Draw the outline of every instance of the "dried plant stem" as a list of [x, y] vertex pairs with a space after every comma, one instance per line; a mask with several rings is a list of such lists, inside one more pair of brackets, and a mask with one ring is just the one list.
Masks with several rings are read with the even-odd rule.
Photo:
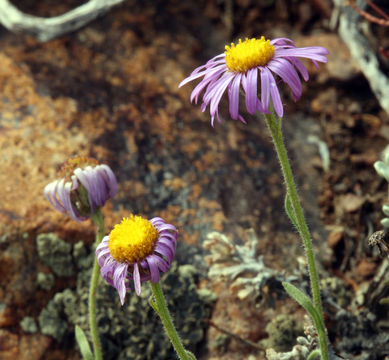
[[[90, 328], [93, 346], [95, 360], [102, 360], [102, 350], [97, 327], [96, 312], [96, 294], [98, 285], [99, 275], [99, 266], [97, 261], [97, 257], [94, 257], [94, 262], [90, 284], [88, 304]], [[104, 221], [100, 209], [98, 209], [91, 217], [96, 227], [96, 239], [95, 244], [98, 245], [102, 240], [105, 234]]]
[[380, 15], [384, 18], [388, 20], [389, 20], [389, 15], [388, 15], [376, 5], [370, 0], [365, 0], [365, 1], [368, 5]]
[[207, 323], [211, 326], [212, 326], [216, 329], [222, 333], [227, 335], [232, 338], [244, 344], [254, 348], [263, 352], [265, 351], [265, 348], [263, 346], [259, 345], [256, 343], [246, 339], [244, 339], [237, 335], [232, 333], [216, 324], [210, 320], [208, 320]]
[[[322, 308], [320, 293], [318, 272], [317, 271], [311, 238], [308, 227], [306, 223], [300, 203], [296, 187], [286, 149], [284, 144], [282, 132], [282, 118], [276, 119], [275, 115], [273, 113], [269, 114], [264, 114], [266, 122], [271, 134], [276, 150], [281, 166], [282, 171], [285, 181], [288, 195], [290, 199], [295, 217], [297, 229], [303, 241], [310, 279], [313, 300], [313, 304], [320, 316], [324, 327], [323, 313]], [[321, 353], [323, 360], [328, 360], [328, 348], [326, 333], [317, 328]]]
[[124, 2], [124, 0], [91, 0], [61, 15], [53, 17], [47, 18], [30, 15], [22, 12], [9, 0], [0, 0], [0, 23], [5, 27], [11, 31], [24, 31], [35, 35], [40, 41], [44, 42], [78, 29], [85, 25], [106, 12], [112, 7]]
[[355, 0], [349, 0], [349, 5], [357, 12], [362, 16], [371, 22], [376, 23], [382, 26], [389, 26], [389, 19], [388, 15], [370, 1], [366, 0], [367, 3], [378, 13], [385, 18], [381, 19], [365, 11], [360, 8], [355, 4]]

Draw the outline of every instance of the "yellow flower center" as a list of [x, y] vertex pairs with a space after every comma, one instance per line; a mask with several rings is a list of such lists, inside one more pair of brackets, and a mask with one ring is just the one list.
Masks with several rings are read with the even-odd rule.
[[79, 168], [83, 169], [89, 166], [95, 167], [100, 164], [99, 163], [96, 159], [84, 156], [79, 156], [70, 159], [63, 164], [58, 172], [59, 179], [60, 178], [64, 178], [68, 181], [70, 181], [71, 177], [76, 169]]
[[120, 262], [134, 263], [143, 259], [148, 255], [152, 253], [153, 249], [158, 237], [158, 232], [152, 224], [148, 220], [138, 216], [131, 215], [129, 218], [123, 218], [122, 222], [114, 227], [109, 236], [108, 246], [112, 257], [117, 261]]
[[244, 73], [253, 68], [259, 66], [265, 66], [273, 56], [274, 52], [274, 46], [270, 44], [270, 40], [266, 40], [263, 36], [259, 39], [254, 38], [250, 39], [246, 38], [243, 42], [240, 38], [238, 44], [231, 43], [231, 47], [225, 45], [225, 59], [227, 66], [231, 71]]

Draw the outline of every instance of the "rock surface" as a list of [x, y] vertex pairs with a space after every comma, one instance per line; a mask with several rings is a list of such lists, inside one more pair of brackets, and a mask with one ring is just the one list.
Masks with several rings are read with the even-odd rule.
[[[259, 116], [249, 117], [248, 126], [231, 120], [223, 112], [223, 124], [212, 128], [208, 114], [188, 102], [192, 84], [178, 90], [179, 82], [209, 58], [223, 51], [224, 44], [229, 42], [223, 31], [223, 9], [215, 2], [140, 2], [131, 0], [77, 32], [43, 44], [30, 36], [0, 31], [0, 78], [0, 181], [2, 185], [0, 205], [0, 359], [56, 360], [80, 358], [71, 332], [76, 321], [66, 309], [66, 299], [80, 301], [80, 277], [70, 276], [72, 270], [77, 276], [90, 269], [94, 229], [89, 221], [79, 224], [53, 210], [42, 195], [44, 186], [56, 178], [56, 172], [64, 161], [75, 155], [92, 156], [109, 165], [116, 174], [119, 184], [119, 194], [103, 209], [107, 232], [123, 217], [133, 212], [149, 217], [161, 216], [178, 227], [180, 244], [176, 258], [178, 263], [195, 265], [199, 274], [198, 284], [191, 278], [186, 284], [196, 295], [195, 286], [210, 289], [219, 296], [213, 308], [212, 321], [237, 336], [256, 342], [266, 337], [265, 324], [282, 311], [302, 319], [303, 312], [280, 292], [266, 295], [266, 308], [252, 299], [241, 304], [232, 296], [226, 283], [209, 281], [200, 245], [210, 231], [219, 231], [239, 243], [247, 229], [253, 228], [260, 240], [256, 251], [263, 256], [265, 264], [279, 271], [292, 272], [303, 249], [283, 210], [283, 182], [265, 125]], [[330, 226], [342, 224], [344, 228], [330, 250], [320, 251], [320, 255], [326, 258], [328, 267], [347, 275], [344, 281], [356, 286], [351, 273], [357, 265], [348, 263], [356, 242], [363, 243], [366, 207], [378, 210], [378, 203], [385, 198], [385, 190], [372, 177], [370, 169], [378, 151], [386, 143], [384, 119], [371, 93], [357, 93], [353, 81], [359, 75], [352, 63], [347, 62], [349, 55], [336, 35], [322, 33], [323, 15], [310, 5], [301, 4], [287, 13], [284, 1], [276, 1], [274, 6], [239, 0], [234, 19], [248, 19], [235, 25], [235, 33], [256, 36], [266, 30], [267, 35], [297, 37], [300, 44], [329, 46], [332, 55], [340, 51], [342, 60], [317, 72], [310, 68], [311, 80], [303, 85], [304, 97], [295, 104], [286, 90], [283, 95], [287, 114], [284, 123], [291, 156], [316, 245], [322, 250], [326, 243], [320, 216]], [[201, 359], [242, 359], [243, 355], [262, 359], [264, 353], [212, 328], [204, 334], [205, 324], [200, 331], [192, 333]], [[307, 134], [323, 140], [330, 150], [331, 163], [328, 174], [324, 172], [318, 148], [307, 141]], [[26, 1], [25, 8], [35, 10], [37, 15], [51, 15], [53, 6], [44, 1], [37, 4]], [[50, 258], [55, 250], [50, 241], [40, 246], [39, 239], [47, 236], [63, 240], [60, 257]], [[132, 354], [133, 348], [127, 344], [125, 349], [107, 335], [105, 346], [115, 346], [115, 353]], [[103, 314], [110, 322], [121, 309], [116, 303], [117, 308], [105, 308]], [[364, 192], [371, 186], [377, 197], [363, 197], [360, 182], [365, 181]], [[301, 35], [313, 17], [315, 34]], [[124, 327], [111, 323], [104, 330], [122, 331]], [[348, 208], [348, 197], [340, 204], [343, 194], [352, 194], [353, 206]], [[105, 289], [102, 297], [115, 299], [116, 292]], [[63, 321], [59, 326], [53, 314], [53, 308]], [[130, 304], [137, 309], [142, 306], [134, 299]], [[375, 212], [370, 221], [377, 223], [379, 216]], [[261, 12], [272, 15], [262, 21]], [[319, 212], [316, 200], [318, 192], [321, 208]], [[32, 334], [34, 321], [39, 331]], [[289, 16], [299, 19], [298, 27]], [[272, 25], [272, 18], [280, 22]], [[364, 264], [360, 256], [357, 262]]]

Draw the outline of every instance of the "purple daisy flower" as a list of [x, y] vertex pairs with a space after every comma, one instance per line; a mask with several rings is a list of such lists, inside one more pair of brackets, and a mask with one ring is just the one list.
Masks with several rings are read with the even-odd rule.
[[97, 160], [86, 157], [77, 157], [67, 161], [61, 168], [59, 172], [60, 179], [54, 181], [45, 186], [44, 193], [47, 199], [52, 205], [56, 209], [62, 213], [67, 214], [73, 219], [79, 222], [88, 219], [97, 209], [102, 207], [106, 201], [116, 195], [117, 191], [117, 180], [111, 169], [106, 164], [99, 164]]
[[[269, 113], [272, 106], [279, 117], [283, 117], [283, 106], [274, 73], [291, 88], [294, 102], [300, 98], [302, 91], [300, 75], [306, 82], [309, 78], [308, 71], [298, 58], [309, 58], [318, 69], [318, 62], [326, 63], [328, 50], [322, 47], [311, 47], [297, 48], [292, 40], [285, 38], [277, 38], [270, 41], [262, 37], [258, 39], [248, 39], [244, 41], [240, 39], [238, 44], [231, 43], [231, 47], [225, 46], [225, 52], [216, 56], [203, 65], [195, 69], [190, 76], [180, 83], [179, 88], [193, 80], [204, 77], [192, 92], [190, 100], [197, 104], [200, 94], [205, 90], [202, 100], [201, 109], [204, 112], [209, 104], [210, 108], [211, 122], [213, 127], [215, 116], [220, 123], [218, 107], [223, 94], [227, 89], [229, 104], [229, 113], [234, 120], [238, 119], [245, 123], [244, 119], [239, 113], [239, 94], [241, 86], [245, 94], [245, 101], [247, 110], [251, 115], [256, 112]], [[261, 90], [259, 100], [258, 91], [259, 85]]]
[[109, 236], [105, 236], [102, 241], [97, 247], [96, 254], [100, 269], [101, 276], [112, 286], [118, 291], [122, 306], [125, 300], [126, 293], [129, 288], [129, 282], [133, 281], [136, 293], [139, 296], [141, 292], [141, 281], [150, 281], [154, 283], [159, 282], [160, 278], [160, 272], [164, 273], [169, 269], [175, 252], [177, 239], [177, 231], [174, 226], [165, 222], [162, 218], [158, 217], [148, 220], [138, 216], [131, 215], [129, 218], [124, 218], [120, 224], [115, 225]]

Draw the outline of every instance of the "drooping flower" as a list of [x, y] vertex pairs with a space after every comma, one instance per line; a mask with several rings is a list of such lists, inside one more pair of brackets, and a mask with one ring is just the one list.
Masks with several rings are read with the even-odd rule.
[[44, 194], [53, 207], [62, 213], [67, 214], [73, 219], [79, 222], [87, 219], [94, 214], [97, 209], [102, 207], [106, 201], [116, 195], [117, 191], [117, 181], [115, 176], [111, 169], [105, 164], [100, 164], [97, 160], [86, 157], [77, 157], [69, 160], [63, 164], [58, 174], [60, 178], [46, 185], [44, 190]]
[[124, 218], [121, 223], [116, 225], [109, 235], [104, 237], [102, 241], [97, 247], [96, 254], [100, 269], [101, 276], [112, 286], [118, 291], [121, 303], [123, 306], [126, 293], [129, 288], [129, 282], [133, 281], [136, 293], [139, 296], [141, 292], [141, 281], [159, 282], [160, 278], [160, 272], [166, 272], [170, 267], [175, 252], [177, 239], [177, 229], [172, 225], [166, 223], [161, 217], [156, 217], [150, 220], [145, 219], [139, 216], [132, 215], [128, 218]]
[[[306, 82], [309, 78], [308, 71], [298, 58], [308, 58], [318, 67], [317, 62], [327, 63], [328, 50], [319, 46], [299, 48], [295, 46], [293, 41], [287, 38], [278, 38], [271, 40], [266, 40], [263, 36], [259, 39], [253, 38], [244, 41], [240, 39], [238, 44], [225, 47], [226, 51], [216, 56], [203, 65], [197, 68], [185, 79], [180, 83], [180, 87], [195, 79], [203, 78], [193, 91], [190, 100], [197, 104], [200, 94], [205, 90], [202, 100], [201, 108], [203, 112], [210, 106], [211, 123], [214, 127], [215, 116], [220, 123], [219, 110], [219, 104], [223, 94], [227, 89], [229, 104], [229, 112], [233, 120], [238, 119], [245, 123], [244, 119], [239, 113], [239, 95], [241, 87], [245, 94], [245, 103], [248, 113], [253, 114], [257, 111], [268, 114], [270, 105], [279, 117], [283, 117], [283, 106], [276, 79], [277, 77], [291, 88], [294, 102], [300, 98], [302, 91], [300, 75]], [[260, 86], [260, 95], [258, 90]]]

